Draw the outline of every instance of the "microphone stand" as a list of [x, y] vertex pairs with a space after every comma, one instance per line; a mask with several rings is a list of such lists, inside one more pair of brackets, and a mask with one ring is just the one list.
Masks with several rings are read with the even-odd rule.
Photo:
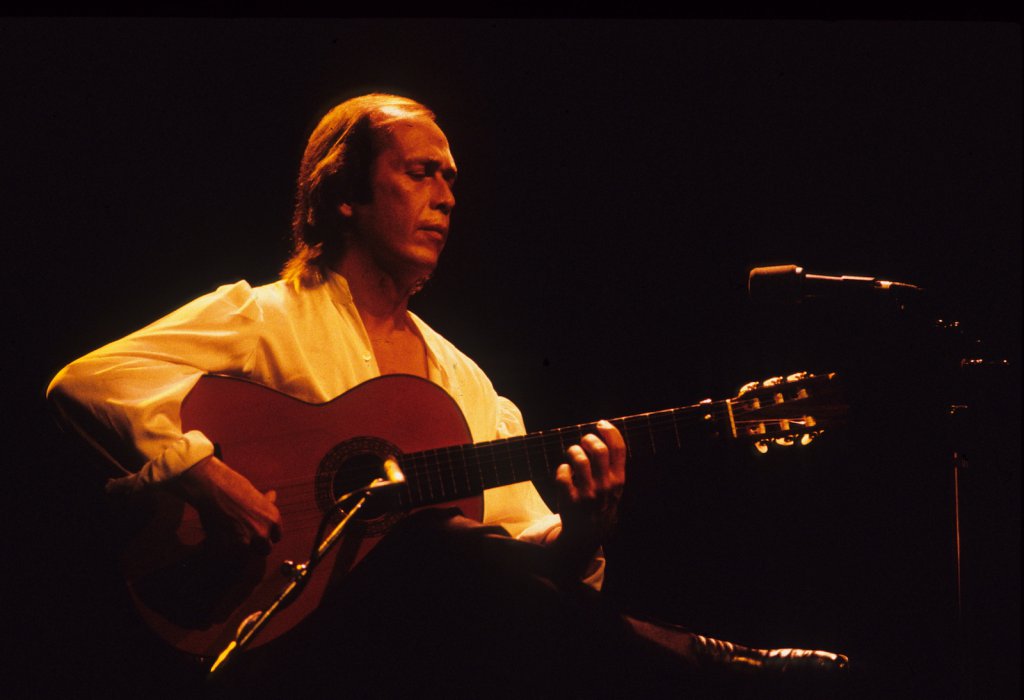
[[[334, 508], [324, 515], [324, 526], [331, 514], [337, 511], [344, 512], [344, 517], [315, 546], [309, 560], [304, 563], [282, 562], [282, 572], [289, 580], [273, 603], [264, 610], [254, 612], [245, 618], [238, 628], [235, 638], [220, 652], [208, 671], [209, 679], [227, 664], [229, 660], [245, 649], [253, 639], [277, 613], [293, 601], [301, 592], [312, 573], [332, 547], [337, 544], [352, 519], [373, 495], [390, 490], [405, 483], [405, 478], [394, 457], [388, 457], [383, 464], [384, 478], [376, 478], [362, 488], [346, 493], [335, 500]], [[343, 505], [358, 496], [356, 503], [346, 511], [341, 510]], [[320, 538], [324, 528], [323, 524], [316, 539]]]
[[[961, 395], [946, 406], [951, 439], [947, 448], [952, 481], [952, 514], [953, 544], [952, 551], [956, 598], [957, 645], [959, 654], [959, 673], [961, 680], [958, 697], [972, 698], [970, 632], [965, 604], [962, 532], [963, 528], [962, 489], [965, 473], [972, 471], [968, 453], [972, 446], [970, 420], [971, 414], [982, 408], [975, 405], [979, 396], [973, 392], [968, 396]], [[979, 356], [968, 348], [958, 362], [957, 374], [969, 392], [982, 383], [980, 375], [984, 372], [1003, 372], [1009, 369], [1009, 359]], [[935, 325], [946, 332], [961, 333], [959, 322], [940, 320]], [[980, 345], [981, 341], [975, 338], [974, 345]]]
[[[969, 697], [971, 692], [968, 608], [965, 604], [962, 491], [964, 472], [969, 470], [970, 427], [966, 425], [971, 415], [983, 408], [976, 405], [984, 395], [976, 391], [984, 373], [1002, 373], [1010, 368], [1010, 360], [981, 352], [981, 339], [966, 335], [962, 323], [938, 311], [937, 299], [925, 290], [915, 285], [849, 275], [837, 276], [809, 274], [796, 264], [753, 269], [749, 274], [748, 289], [750, 298], [775, 308], [796, 303], [814, 313], [827, 310], [831, 320], [837, 307], [874, 313], [881, 309], [917, 323], [893, 326], [894, 335], [912, 330], [923, 340], [928, 333], [940, 348], [922, 346], [932, 359], [908, 368], [920, 375], [925, 367], [944, 376], [929, 379], [955, 380], [960, 386], [958, 395], [945, 394], [932, 396], [945, 416], [946, 436], [944, 468], [951, 471], [952, 560], [955, 595], [956, 651], [958, 657], [959, 697]], [[855, 360], [862, 363], [883, 350], [871, 345]]]

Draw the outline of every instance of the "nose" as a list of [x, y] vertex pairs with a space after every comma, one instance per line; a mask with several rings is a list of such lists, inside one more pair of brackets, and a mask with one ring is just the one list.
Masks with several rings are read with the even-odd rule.
[[435, 180], [436, 183], [433, 195], [434, 199], [433, 206], [446, 215], [450, 215], [456, 203], [451, 184], [443, 178], [439, 177]]

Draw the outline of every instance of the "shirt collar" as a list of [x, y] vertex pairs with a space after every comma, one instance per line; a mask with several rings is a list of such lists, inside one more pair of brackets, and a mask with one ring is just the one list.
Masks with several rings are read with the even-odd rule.
[[[429, 379], [442, 386], [448, 387], [451, 382], [451, 377], [443, 363], [439, 359], [439, 342], [434, 331], [415, 314], [407, 310], [407, 315], [416, 327], [426, 346]], [[326, 280], [329, 293], [336, 303], [350, 308], [354, 317], [358, 322], [363, 337], [366, 341], [367, 347], [370, 346], [367, 334], [357, 310], [346, 278], [332, 269], [328, 269]]]
[[339, 273], [328, 268], [326, 280], [329, 292], [334, 299], [339, 303], [346, 305], [351, 305], [354, 303], [350, 289], [346, 278]]

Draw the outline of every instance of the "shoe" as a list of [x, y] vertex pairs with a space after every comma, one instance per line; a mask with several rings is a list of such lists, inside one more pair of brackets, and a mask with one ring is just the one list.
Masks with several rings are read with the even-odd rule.
[[757, 649], [694, 634], [693, 639], [693, 647], [696, 658], [706, 668], [727, 671], [748, 672], [772, 675], [785, 674], [786, 676], [811, 674], [834, 673], [845, 670], [848, 666], [850, 660], [845, 655], [824, 651], [785, 648], [777, 649]]

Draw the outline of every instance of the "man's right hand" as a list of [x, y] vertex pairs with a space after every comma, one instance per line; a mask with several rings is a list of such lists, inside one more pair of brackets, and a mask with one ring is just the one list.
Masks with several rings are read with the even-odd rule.
[[173, 482], [185, 499], [198, 511], [207, 537], [222, 544], [250, 546], [259, 554], [268, 554], [272, 543], [281, 539], [282, 518], [276, 504], [276, 492], [272, 490], [263, 495], [244, 477], [215, 456], [209, 456], [184, 472]]

